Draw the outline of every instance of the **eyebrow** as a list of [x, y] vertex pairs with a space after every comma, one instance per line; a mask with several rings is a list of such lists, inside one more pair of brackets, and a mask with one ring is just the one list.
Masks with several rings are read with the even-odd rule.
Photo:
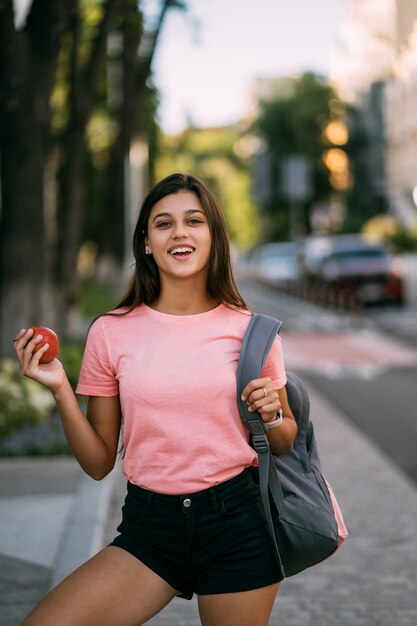
[[[168, 212], [162, 212], [155, 215], [155, 216], [152, 221], [152, 224], [157, 218], [164, 217], [172, 217], [172, 214]], [[202, 210], [198, 209], [190, 209], [184, 212], [187, 215], [191, 214], [198, 213], [202, 214], [204, 217], [204, 213]]]

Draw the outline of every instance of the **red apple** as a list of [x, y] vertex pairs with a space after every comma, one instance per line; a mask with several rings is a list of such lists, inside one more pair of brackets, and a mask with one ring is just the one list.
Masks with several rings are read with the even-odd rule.
[[33, 337], [40, 335], [42, 335], [42, 340], [34, 348], [33, 352], [37, 351], [47, 343], [49, 344], [47, 351], [42, 355], [39, 362], [42, 363], [47, 363], [53, 360], [57, 355], [59, 351], [59, 342], [57, 334], [54, 331], [47, 327], [41, 326], [32, 326], [33, 331]]

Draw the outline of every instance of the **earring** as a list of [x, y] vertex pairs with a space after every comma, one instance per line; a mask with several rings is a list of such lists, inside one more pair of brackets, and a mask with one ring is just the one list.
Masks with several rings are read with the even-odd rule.
[[145, 253], [146, 255], [150, 255], [151, 253], [150, 249], [146, 246], [145, 249]]

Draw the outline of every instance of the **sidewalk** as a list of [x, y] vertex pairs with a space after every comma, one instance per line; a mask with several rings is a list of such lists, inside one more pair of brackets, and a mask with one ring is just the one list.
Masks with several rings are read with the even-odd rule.
[[[312, 411], [325, 474], [330, 481], [341, 505], [351, 536], [338, 553], [326, 562], [282, 583], [269, 626], [416, 626], [417, 619], [417, 488], [402, 474], [332, 406], [310, 387]], [[0, 460], [0, 626], [18, 626], [22, 618], [45, 591], [111, 539], [119, 521], [125, 488], [118, 469], [99, 484], [86, 477], [73, 460]], [[161, 614], [148, 622], [152, 626], [199, 626], [196, 601], [175, 600]]]
[[108, 514], [110, 499], [117, 476], [115, 472], [99, 483], [86, 476], [73, 458], [0, 460], [0, 626], [18, 626], [21, 620], [45, 593], [74, 569], [102, 547], [104, 522]]

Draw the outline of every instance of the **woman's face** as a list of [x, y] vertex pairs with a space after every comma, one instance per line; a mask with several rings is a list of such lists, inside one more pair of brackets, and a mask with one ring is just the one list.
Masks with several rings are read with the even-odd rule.
[[193, 192], [181, 191], [174, 194], [167, 195], [154, 205], [148, 221], [148, 235], [145, 242], [153, 257], [159, 269], [161, 280], [165, 277], [176, 278], [187, 278], [195, 276], [200, 276], [206, 281], [211, 248], [211, 236], [206, 215], [198, 198]]

